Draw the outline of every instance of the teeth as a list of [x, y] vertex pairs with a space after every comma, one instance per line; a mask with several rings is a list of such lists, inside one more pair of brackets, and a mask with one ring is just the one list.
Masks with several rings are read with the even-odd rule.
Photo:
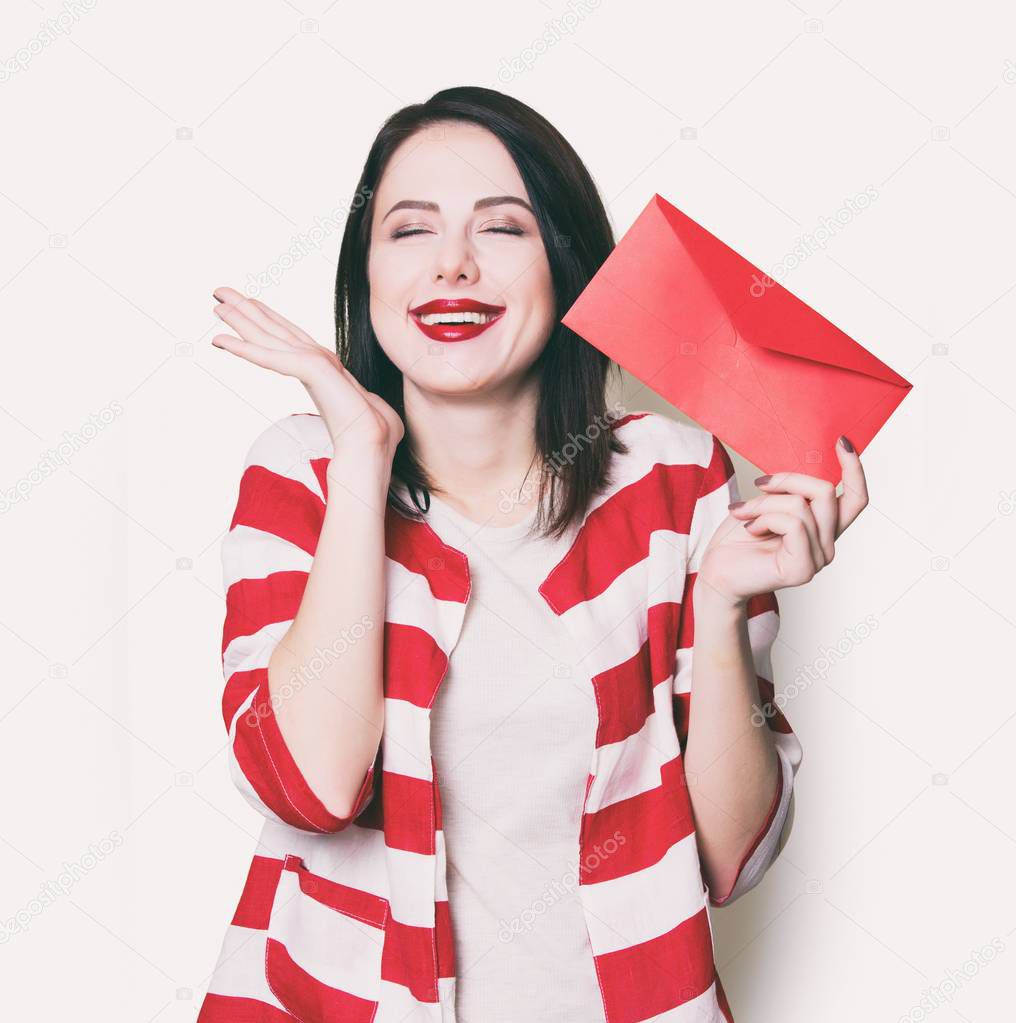
[[471, 312], [461, 312], [459, 313], [441, 313], [424, 315], [418, 318], [425, 325], [441, 324], [474, 323], [479, 324], [487, 323], [495, 318], [494, 314]]

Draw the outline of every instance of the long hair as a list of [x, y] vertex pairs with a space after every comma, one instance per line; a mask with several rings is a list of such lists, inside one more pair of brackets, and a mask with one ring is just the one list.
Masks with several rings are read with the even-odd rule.
[[[404, 407], [402, 374], [380, 346], [371, 324], [367, 268], [375, 195], [387, 163], [398, 146], [422, 128], [446, 122], [466, 121], [486, 128], [504, 144], [518, 168], [538, 222], [549, 263], [556, 302], [556, 324], [534, 367], [540, 379], [535, 428], [536, 445], [545, 470], [541, 473], [535, 527], [542, 535], [560, 537], [572, 521], [583, 516], [591, 499], [609, 483], [610, 452], [627, 450], [610, 425], [618, 414], [605, 407], [609, 370], [621, 368], [559, 321], [612, 250], [614, 241], [607, 214], [588, 170], [569, 143], [544, 117], [520, 101], [491, 88], [459, 87], [438, 91], [427, 102], [404, 107], [385, 120], [367, 155], [356, 193], [367, 201], [353, 204], [345, 225], [337, 270], [335, 293], [336, 351], [347, 370], [368, 390], [381, 396], [402, 418], [407, 430], [395, 453], [387, 502], [405, 516], [416, 518], [429, 508], [430, 479], [416, 454]], [[414, 508], [395, 491], [399, 481], [408, 489]]]

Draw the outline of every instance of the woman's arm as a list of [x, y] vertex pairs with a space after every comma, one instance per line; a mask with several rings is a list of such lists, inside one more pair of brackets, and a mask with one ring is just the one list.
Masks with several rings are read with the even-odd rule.
[[694, 646], [692, 665], [693, 720], [685, 746], [685, 774], [694, 815], [703, 875], [714, 903], [725, 902], [735, 886], [747, 851], [770, 824], [787, 778], [765, 715], [759, 715], [760, 696], [754, 656], [749, 639], [747, 605], [732, 604], [703, 581], [698, 581], [693, 590]]
[[[348, 817], [378, 750], [384, 721], [383, 656], [385, 609], [385, 578], [384, 511], [391, 470], [382, 457], [336, 450], [327, 469], [327, 503], [313, 564], [297, 614], [269, 663], [269, 685], [280, 730], [298, 766], [327, 809], [338, 818]], [[367, 625], [351, 632], [355, 624]]]
[[679, 648], [691, 648], [691, 695], [684, 765], [695, 821], [703, 873], [714, 904], [723, 904], [756, 882], [781, 849], [780, 834], [788, 813], [794, 777], [801, 761], [801, 746], [775, 705], [770, 651], [779, 626], [775, 590], [805, 584], [834, 558], [835, 540], [867, 504], [867, 489], [859, 458], [845, 437], [836, 446], [845, 490], [840, 497], [830, 482], [798, 473], [782, 473], [755, 481], [764, 493], [748, 501], [739, 501], [732, 463], [717, 438], [696, 502], [690, 552], [691, 608], [683, 607]]
[[[307, 419], [276, 424], [259, 437], [249, 454], [232, 523], [223, 547], [227, 610], [222, 649], [226, 686], [223, 702], [234, 779], [251, 804], [265, 814], [307, 831], [334, 832], [346, 827], [370, 802], [384, 718], [383, 659], [385, 613], [385, 517], [394, 453], [405, 432], [401, 417], [382, 399], [366, 390], [346, 369], [336, 353], [323, 349], [303, 330], [262, 303], [230, 288], [216, 289], [216, 314], [240, 335], [216, 334], [211, 343], [259, 366], [301, 380], [320, 412], [310, 452], [301, 440]], [[315, 471], [327, 459], [323, 479]]]

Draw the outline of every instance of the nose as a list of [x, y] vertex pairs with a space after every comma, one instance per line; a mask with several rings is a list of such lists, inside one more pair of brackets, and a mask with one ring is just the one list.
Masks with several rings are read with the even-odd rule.
[[470, 243], [462, 238], [456, 238], [449, 235], [443, 242], [438, 251], [435, 259], [434, 274], [435, 281], [443, 280], [449, 283], [473, 283], [477, 279], [479, 271]]

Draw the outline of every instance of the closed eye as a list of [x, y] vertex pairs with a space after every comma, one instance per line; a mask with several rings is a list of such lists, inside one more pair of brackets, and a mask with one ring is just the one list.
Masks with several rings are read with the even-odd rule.
[[[504, 225], [506, 226], [495, 226], [484, 229], [484, 233], [499, 233], [520, 236], [526, 233], [519, 227]], [[397, 239], [429, 232], [423, 228], [405, 228], [394, 232], [391, 237]]]

